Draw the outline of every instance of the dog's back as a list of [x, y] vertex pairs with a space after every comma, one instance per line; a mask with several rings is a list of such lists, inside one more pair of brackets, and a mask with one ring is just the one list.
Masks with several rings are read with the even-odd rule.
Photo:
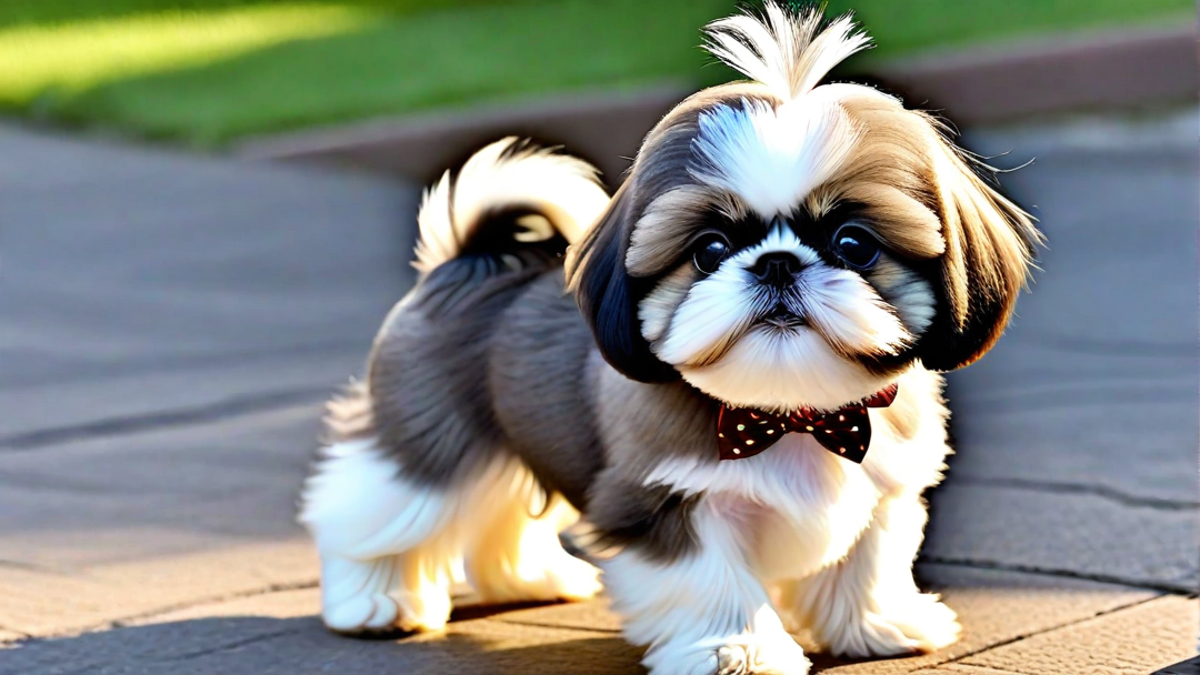
[[[497, 452], [503, 437], [488, 393], [489, 354], [497, 328], [513, 303], [541, 278], [537, 294], [556, 301], [583, 330], [575, 305], [562, 291], [562, 259], [567, 247], [600, 214], [608, 198], [596, 182], [594, 169], [582, 161], [507, 138], [479, 150], [454, 178], [448, 173], [426, 193], [419, 215], [420, 234], [416, 266], [421, 274], [416, 286], [383, 323], [370, 358], [366, 390], [357, 393], [371, 409], [370, 431], [412, 478], [445, 484]], [[346, 424], [335, 408], [330, 420], [331, 431]]]
[[[311, 530], [322, 553], [323, 617], [334, 630], [437, 629], [449, 617], [449, 581], [463, 572], [481, 598], [492, 602], [589, 597], [599, 589], [594, 568], [562, 551], [556, 534], [577, 515], [561, 495], [579, 504], [591, 466], [544, 474], [522, 458], [531, 444], [536, 456], [552, 456], [555, 447], [591, 442], [580, 436], [587, 423], [559, 434], [528, 419], [528, 412], [575, 405], [586, 416], [583, 392], [540, 389], [533, 384], [563, 380], [532, 377], [530, 371], [578, 367], [587, 356], [590, 335], [572, 299], [565, 294], [562, 256], [605, 209], [609, 199], [586, 162], [507, 138], [479, 150], [453, 178], [449, 173], [427, 192], [419, 214], [418, 283], [388, 316], [375, 341], [365, 382], [354, 385], [328, 408], [326, 448], [305, 486], [299, 519]], [[500, 340], [504, 324], [513, 320], [533, 329], [519, 331], [527, 343]], [[505, 431], [518, 427], [526, 432], [517, 440]], [[503, 405], [504, 399], [521, 399], [522, 406]], [[582, 339], [560, 339], [567, 333]]]

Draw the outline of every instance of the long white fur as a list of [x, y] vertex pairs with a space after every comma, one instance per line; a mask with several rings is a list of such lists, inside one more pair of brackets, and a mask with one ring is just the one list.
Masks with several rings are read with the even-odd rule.
[[626, 618], [622, 629], [629, 642], [649, 647], [643, 662], [655, 675], [711, 675], [715, 673], [777, 673], [784, 675], [807, 673], [809, 663], [800, 647], [784, 629], [765, 588], [744, 559], [747, 530], [735, 516], [710, 499], [696, 508], [693, 522], [701, 548], [692, 555], [667, 564], [647, 560], [635, 549], [626, 549], [601, 563], [606, 590], [612, 599], [612, 608]]
[[339, 443], [326, 449], [312, 476], [305, 482], [299, 521], [308, 528], [316, 543], [322, 562], [322, 616], [331, 629], [347, 632], [401, 628], [407, 630], [441, 630], [449, 616], [451, 583], [464, 578], [485, 602], [590, 598], [600, 589], [595, 568], [563, 551], [556, 535], [579, 516], [559, 497], [545, 509], [544, 495], [527, 468], [512, 458], [477, 467], [469, 478], [453, 490], [437, 489], [399, 475], [394, 462], [383, 455], [373, 438]]
[[810, 628], [817, 642], [837, 653], [860, 658], [884, 655], [897, 655], [919, 650], [934, 650], [952, 643], [957, 639], [960, 629], [953, 611], [939, 602], [937, 595], [920, 593], [906, 564], [898, 564], [916, 557], [927, 513], [915, 490], [897, 496], [884, 499], [876, 509], [874, 521], [845, 558], [809, 577], [781, 585], [779, 600], [786, 625]]
[[[911, 409], [901, 413], [914, 428], [902, 433], [883, 423], [876, 410], [872, 448], [861, 466], [838, 459], [805, 435], [787, 435], [766, 453], [732, 463], [687, 456], [664, 460], [644, 479], [647, 486], [664, 486], [700, 499], [692, 520], [701, 550], [669, 564], [651, 563], [630, 549], [603, 563], [606, 585], [631, 641], [651, 646], [644, 662], [655, 675], [738, 673], [807, 674], [809, 665], [783, 630], [777, 607], [791, 629], [811, 628], [818, 642], [837, 653], [864, 657], [938, 648], [955, 640], [959, 630], [952, 611], [916, 588], [910, 569], [925, 526], [921, 490], [939, 481], [947, 449], [939, 377], [916, 365], [898, 379]], [[893, 314], [878, 293], [857, 274], [828, 266], [789, 232], [772, 231], [764, 241], [724, 262], [717, 272], [689, 287], [673, 282], [669, 293], [652, 294], [640, 311], [655, 319], [642, 329], [658, 357], [675, 365], [690, 384], [729, 403], [786, 411], [799, 405], [832, 408], [877, 391], [892, 379], [873, 375], [843, 354], [848, 350], [894, 353], [928, 325], [933, 310], [931, 289], [881, 265], [880, 285], [899, 306]], [[773, 91], [783, 103], [775, 107], [746, 101], [742, 110], [726, 107], [702, 115], [695, 178], [722, 191], [764, 218], [793, 214], [810, 191], [833, 173], [858, 137], [837, 104], [842, 88], [813, 89], [830, 68], [868, 43], [844, 18], [817, 37], [818, 14], [793, 17], [769, 2], [765, 24], [743, 16], [710, 25], [711, 52]], [[756, 308], [748, 268], [766, 251], [790, 251], [805, 265], [802, 297], [807, 319], [821, 331], [744, 330]], [[689, 362], [727, 344], [731, 335], [740, 337], [718, 362], [691, 366]], [[662, 311], [683, 296], [674, 314]]]
[[914, 395], [916, 434], [908, 439], [897, 434], [872, 410], [875, 431], [872, 448], [861, 466], [843, 461], [803, 435], [787, 435], [767, 452], [744, 460], [721, 462], [692, 456], [668, 458], [643, 479], [647, 486], [662, 486], [701, 499], [692, 517], [700, 551], [669, 564], [653, 563], [627, 551], [602, 564], [605, 583], [615, 608], [626, 618], [626, 635], [635, 643], [651, 645], [645, 663], [655, 675], [719, 672], [714, 663], [748, 645], [758, 645], [756, 668], [731, 672], [806, 674], [808, 663], [781, 640], [780, 624], [788, 630], [811, 629], [818, 643], [838, 654], [874, 656], [940, 648], [956, 640], [959, 629], [953, 613], [931, 595], [919, 593], [910, 568], [922, 538], [925, 515], [919, 492], [939, 479], [946, 453], [943, 408], [937, 400], [941, 378], [917, 366], [900, 378], [900, 387]]
[[[455, 177], [447, 170], [438, 182], [426, 191], [418, 215], [419, 235], [414, 266], [422, 274], [455, 257], [488, 212], [509, 207], [528, 207], [542, 212], [570, 244], [578, 240], [604, 210], [610, 198], [597, 181], [597, 170], [583, 160], [535, 146], [512, 151], [518, 139], [509, 137], [485, 146], [469, 159]], [[551, 232], [534, 230], [523, 239], [550, 238]], [[529, 227], [540, 229], [534, 221]]]
[[737, 15], [712, 22], [706, 28], [709, 52], [753, 80], [766, 86], [784, 102], [808, 94], [831, 69], [852, 55], [870, 46], [870, 38], [856, 29], [850, 16], [840, 17], [819, 34], [814, 35], [821, 24], [823, 14], [815, 10], [802, 14], [791, 14], [773, 3], [767, 2], [765, 22], [748, 14]]
[[699, 120], [700, 132], [693, 142], [693, 149], [700, 160], [691, 169], [698, 181], [735, 195], [750, 209], [765, 219], [792, 213], [808, 194], [831, 177], [849, 155], [857, 138], [857, 131], [835, 98], [818, 89], [806, 96], [774, 107], [766, 101], [743, 101], [743, 107], [718, 106], [701, 114]]

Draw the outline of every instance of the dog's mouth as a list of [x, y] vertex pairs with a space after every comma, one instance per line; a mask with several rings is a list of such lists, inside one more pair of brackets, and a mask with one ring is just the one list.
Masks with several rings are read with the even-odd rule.
[[803, 327], [808, 325], [807, 321], [804, 317], [797, 314], [782, 304], [776, 304], [773, 308], [764, 315], [760, 320], [763, 324], [781, 329], [793, 329]]

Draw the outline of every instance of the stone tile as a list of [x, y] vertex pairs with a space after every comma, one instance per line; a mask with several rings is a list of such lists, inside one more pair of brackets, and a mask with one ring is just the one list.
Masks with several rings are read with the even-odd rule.
[[926, 587], [940, 592], [944, 600], [959, 616], [964, 632], [959, 642], [935, 653], [905, 658], [848, 663], [817, 655], [812, 660], [826, 672], [839, 675], [887, 675], [938, 666], [976, 651], [1038, 632], [1048, 630], [1155, 597], [1151, 592], [1086, 581], [940, 565], [923, 565], [918, 569]]
[[[1033, 286], [1019, 301], [1015, 320], [997, 346], [977, 364], [949, 376], [954, 429], [960, 453], [952, 462], [951, 479], [968, 476], [982, 479], [1013, 478], [1078, 486], [1097, 486], [1142, 499], [1170, 499], [1194, 504], [1197, 498], [1195, 449], [1200, 407], [1194, 376], [1200, 366], [1200, 317], [1195, 310], [1195, 290], [1200, 273], [1194, 253], [1195, 224], [1200, 217], [1200, 162], [1194, 149], [1194, 107], [1185, 114], [1141, 124], [1109, 116], [1102, 125], [1092, 121], [1051, 125], [1030, 136], [1025, 126], [979, 134], [983, 154], [1012, 153], [995, 161], [1012, 168], [1036, 157], [1034, 164], [1003, 176], [1004, 187], [1037, 216], [1048, 239]], [[1063, 138], [1090, 136], [1063, 147]]]
[[[403, 182], [291, 168], [258, 166], [221, 159], [52, 136], [0, 126], [0, 218], [5, 226], [5, 291], [0, 298], [0, 359], [5, 365], [0, 407], [21, 412], [0, 419], [0, 437], [156, 410], [193, 406], [210, 401], [225, 384], [231, 393], [270, 392], [286, 386], [305, 357], [357, 369], [382, 318], [414, 277], [408, 266], [419, 190]], [[236, 371], [261, 361], [274, 365], [276, 372], [256, 378]], [[308, 385], [325, 385], [331, 374], [309, 366]]]
[[1020, 641], [967, 657], [962, 661], [966, 664], [1013, 670], [1024, 673], [1063, 675], [1143, 675], [1195, 655], [1200, 609], [1196, 600], [1177, 596], [1167, 596], [1052, 631], [1041, 633]]
[[148, 429], [163, 428], [303, 404], [319, 405], [352, 377], [360, 375], [373, 332], [365, 330], [362, 339], [335, 348], [274, 353], [251, 357], [231, 357], [231, 361], [156, 369], [152, 371], [114, 374], [83, 381], [59, 382], [47, 381], [9, 389], [0, 383], [0, 404], [8, 413], [0, 424], [0, 452], [7, 454], [37, 452], [88, 437], [118, 437]]
[[6, 560], [55, 569], [69, 569], [283, 539], [301, 539], [304, 535], [293, 519], [299, 487], [316, 449], [321, 406], [305, 405], [228, 419], [118, 437], [102, 437], [29, 452], [0, 452], [0, 546]]
[[[853, 663], [842, 662], [819, 654], [811, 655], [820, 672], [846, 674], [903, 673], [949, 661], [960, 656], [1026, 635], [1060, 626], [1154, 597], [1152, 592], [1079, 580], [938, 565], [922, 565], [920, 570], [928, 585], [940, 589], [947, 603], [958, 612], [966, 630], [961, 642], [937, 653], [909, 658]], [[607, 601], [600, 600], [592, 603], [555, 605], [517, 610], [491, 616], [491, 620], [504, 623], [618, 633], [621, 627], [616, 616], [607, 610]]]
[[982, 667], [959, 664], [947, 664], [936, 669], [930, 670], [923, 670], [915, 671], [922, 675], [1028, 675], [1028, 674]]
[[[447, 637], [428, 636], [366, 641], [327, 635], [316, 616], [319, 606], [319, 590], [306, 588], [218, 600], [138, 617], [122, 623], [127, 627], [74, 637], [39, 641], [22, 647], [17, 662], [25, 666], [49, 663], [96, 664], [100, 673], [125, 673], [120, 664], [137, 663], [137, 673], [157, 673], [161, 663], [175, 664], [181, 673], [220, 672], [232, 673], [283, 672], [304, 662], [301, 654], [314, 660], [297, 673], [315, 671], [318, 663], [351, 674], [383, 668], [385, 672], [455, 672], [467, 666], [486, 672], [509, 672], [508, 667], [548, 673], [570, 661], [570, 651], [577, 651], [579, 663], [571, 664], [570, 673], [637, 673], [638, 650], [623, 644], [616, 617], [606, 610], [606, 601], [494, 611], [471, 609], [455, 615], [484, 617], [453, 621]], [[815, 673], [906, 673], [1024, 635], [1072, 622], [1149, 597], [1149, 593], [1084, 582], [1066, 582], [1034, 576], [938, 567], [935, 571], [924, 568], [925, 576], [940, 578], [948, 602], [958, 611], [968, 630], [962, 643], [936, 654], [911, 658], [844, 664], [814, 653]], [[279, 663], [267, 664], [266, 653], [274, 654]], [[974, 675], [994, 672], [979, 668]]]
[[607, 598], [601, 598], [592, 602], [584, 603], [569, 603], [516, 610], [495, 616], [494, 620], [515, 624], [540, 625], [561, 628], [581, 629], [597, 631], [618, 633], [622, 630], [619, 617], [609, 610], [609, 602]]
[[178, 622], [204, 618], [249, 616], [275, 618], [316, 617], [320, 610], [320, 589], [315, 587], [264, 593], [210, 602], [140, 617], [122, 624], [132, 626]]
[[1129, 583], [1192, 591], [1200, 584], [1197, 566], [1200, 555], [1200, 547], [1193, 535], [1200, 523], [1200, 511], [1161, 509], [1124, 505], [1096, 495], [1046, 492], [973, 484], [959, 484], [951, 480], [931, 496], [931, 521], [922, 555], [933, 560], [981, 562], [1050, 571], [1059, 570], [1114, 579]]
[[585, 675], [631, 675], [641, 672], [639, 652], [614, 635], [589, 631], [514, 624], [483, 619], [452, 623], [446, 634], [363, 640], [334, 635], [325, 630], [316, 617], [274, 618], [259, 616], [227, 616], [216, 618], [183, 619], [23, 644], [0, 659], [0, 675], [26, 674], [57, 675], [85, 670], [94, 674], [183, 675], [221, 673], [229, 675], [294, 675], [298, 673], [336, 672], [342, 675], [393, 673], [520, 673], [556, 675], [567, 672]]
[[303, 540], [252, 544], [175, 556], [156, 557], [98, 566], [71, 572], [50, 572], [0, 567], [0, 624], [36, 636], [56, 635], [94, 628], [147, 614], [164, 612], [177, 607], [288, 586], [316, 584], [317, 564], [310, 544]]

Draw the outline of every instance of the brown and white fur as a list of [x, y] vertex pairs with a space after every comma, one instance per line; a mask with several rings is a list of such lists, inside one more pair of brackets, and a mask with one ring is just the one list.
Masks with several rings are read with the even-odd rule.
[[[610, 203], [583, 162], [508, 140], [489, 146], [429, 191], [419, 216], [418, 284], [389, 316], [375, 342], [367, 379], [331, 405], [329, 444], [305, 486], [301, 516], [321, 554], [323, 619], [334, 631], [440, 630], [450, 614], [450, 585], [461, 576], [486, 602], [589, 598], [600, 590], [595, 567], [563, 551], [557, 535], [582, 513], [589, 547], [630, 642], [648, 647], [644, 662], [654, 674], [807, 673], [808, 661], [790, 633], [807, 628], [822, 646], [842, 656], [882, 656], [945, 647], [960, 633], [953, 612], [914, 584], [911, 569], [927, 518], [921, 492], [939, 481], [947, 452], [941, 371], [965, 366], [989, 350], [1008, 320], [1039, 237], [1028, 216], [976, 175], [988, 170], [954, 149], [933, 119], [870, 87], [818, 83], [831, 67], [868, 44], [845, 18], [820, 31], [820, 18], [768, 6], [764, 17], [736, 16], [711, 25], [709, 50], [752, 79], [699, 92], [680, 104], [648, 134], [628, 178]], [[827, 452], [806, 435], [790, 434], [757, 457], [719, 461], [714, 418], [721, 404], [770, 410], [831, 409], [865, 398], [892, 383], [900, 385], [894, 405], [870, 411], [875, 434], [861, 466]], [[843, 233], [852, 231], [881, 251], [870, 265], [850, 265]], [[698, 270], [697, 241], [729, 245], [716, 270]], [[760, 280], [764, 260], [780, 261], [769, 285]]]

